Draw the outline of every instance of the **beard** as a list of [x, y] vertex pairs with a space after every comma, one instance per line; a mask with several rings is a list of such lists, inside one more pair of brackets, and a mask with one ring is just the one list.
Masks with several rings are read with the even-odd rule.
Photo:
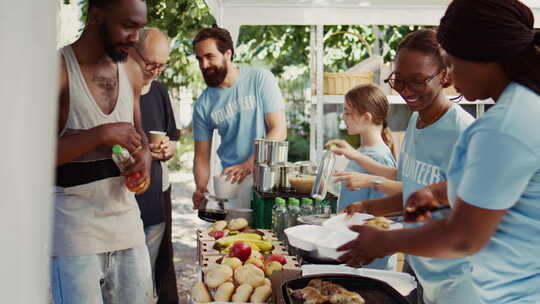
[[222, 84], [227, 74], [228, 71], [225, 60], [223, 63], [222, 67], [209, 67], [202, 71], [203, 76], [205, 81], [209, 87], [217, 87], [221, 84]]
[[117, 44], [113, 43], [111, 37], [109, 29], [107, 22], [104, 22], [99, 29], [99, 35], [103, 42], [103, 44], [106, 54], [110, 57], [112, 61], [116, 63], [125, 61], [128, 57], [128, 53], [116, 49], [116, 47], [126, 46], [129, 47], [133, 47], [133, 45]]

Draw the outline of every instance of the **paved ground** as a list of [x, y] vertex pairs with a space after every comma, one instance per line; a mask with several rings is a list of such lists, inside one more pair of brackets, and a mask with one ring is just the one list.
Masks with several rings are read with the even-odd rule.
[[172, 208], [172, 237], [174, 252], [174, 258], [180, 299], [180, 303], [187, 303], [186, 294], [194, 283], [198, 280], [198, 264], [196, 261], [196, 240], [195, 229], [198, 227], [208, 227], [210, 224], [199, 219], [196, 212], [192, 208], [191, 196], [195, 188], [192, 172], [171, 172], [171, 181], [173, 189]]

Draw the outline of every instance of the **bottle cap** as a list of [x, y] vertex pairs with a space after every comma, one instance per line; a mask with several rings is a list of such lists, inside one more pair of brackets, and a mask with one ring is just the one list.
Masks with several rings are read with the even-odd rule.
[[119, 145], [114, 145], [112, 149], [112, 153], [115, 155], [122, 155], [123, 153], [123, 148]]
[[311, 204], [313, 203], [311, 199], [309, 198], [305, 198], [305, 197], [301, 199], [302, 204]]

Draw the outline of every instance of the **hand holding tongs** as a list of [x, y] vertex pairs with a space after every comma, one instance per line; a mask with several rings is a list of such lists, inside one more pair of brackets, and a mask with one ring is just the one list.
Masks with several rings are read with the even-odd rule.
[[[396, 218], [391, 218], [392, 221], [401, 223], [405, 221], [405, 218], [414, 219], [415, 219], [422, 215], [426, 215], [427, 212], [433, 213], [434, 212], [442, 211], [443, 210], [450, 209], [450, 206], [446, 205], [442, 205], [444, 206], [432, 207], [421, 207], [412, 212], [407, 212], [406, 208], [404, 211], [404, 215], [395, 217]], [[428, 217], [431, 218], [431, 216]]]

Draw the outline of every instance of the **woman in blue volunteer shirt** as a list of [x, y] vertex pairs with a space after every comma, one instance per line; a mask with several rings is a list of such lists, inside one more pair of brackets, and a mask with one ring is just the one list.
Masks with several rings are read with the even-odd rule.
[[[345, 97], [344, 110], [342, 118], [346, 125], [348, 134], [351, 135], [359, 135], [362, 141], [362, 145], [357, 151], [367, 156], [381, 164], [393, 168], [397, 167], [394, 155], [396, 153], [392, 137], [386, 121], [389, 109], [389, 104], [387, 99], [383, 92], [376, 86], [372, 84], [366, 84], [355, 87], [346, 93]], [[339, 198], [338, 209], [342, 209], [354, 202], [361, 200], [365, 200], [384, 197], [385, 194], [376, 190], [371, 187], [357, 187], [357, 185], [351, 183], [347, 183], [342, 187]], [[346, 177], [369, 173], [354, 161], [350, 161], [345, 171], [336, 173], [336, 182], [343, 180], [348, 180]], [[329, 142], [327, 145], [333, 144], [348, 145], [344, 140], [337, 139]], [[347, 157], [354, 160], [354, 153], [344, 155]]]
[[540, 248], [536, 239], [540, 232], [540, 122], [540, 56], [540, 34], [533, 30], [534, 18], [530, 9], [517, 0], [453, 0], [441, 21], [438, 38], [453, 64], [453, 74], [457, 90], [469, 100], [492, 98], [497, 104], [464, 132], [454, 150], [448, 172], [448, 182], [432, 185], [413, 194], [407, 204], [408, 220], [422, 220], [431, 217], [426, 208], [449, 204], [453, 207], [451, 216], [446, 219], [431, 221], [420, 228], [385, 232], [364, 227], [354, 227], [361, 237], [341, 249], [353, 249], [343, 257], [347, 260], [354, 255], [354, 263], [367, 263], [374, 257], [400, 252], [435, 258], [455, 258], [469, 256], [474, 268], [473, 280], [483, 303], [540, 303]]
[[[409, 34], [399, 45], [395, 63], [396, 70], [390, 75], [388, 82], [405, 100], [410, 109], [414, 112], [411, 116], [404, 138], [397, 170], [382, 166], [362, 155], [356, 160], [371, 174], [383, 176], [388, 179], [395, 179], [403, 182], [403, 193], [383, 198], [354, 203], [344, 210], [349, 213], [361, 212], [379, 215], [403, 211], [404, 204], [412, 193], [428, 185], [447, 180], [447, 168], [453, 148], [463, 130], [475, 120], [458, 105], [450, 102], [442, 90], [451, 84], [447, 59], [436, 39], [436, 31], [426, 29]], [[468, 261], [464, 259], [436, 259], [407, 255], [407, 261], [414, 271], [423, 289], [424, 302], [429, 304], [480, 303], [473, 286], [470, 274], [472, 269]], [[358, 264], [355, 256], [347, 255], [343, 259], [352, 265]], [[448, 215], [441, 211], [437, 216], [442, 218]], [[421, 224], [407, 224], [408, 227], [415, 227]], [[445, 234], [440, 234], [441, 239]]]

